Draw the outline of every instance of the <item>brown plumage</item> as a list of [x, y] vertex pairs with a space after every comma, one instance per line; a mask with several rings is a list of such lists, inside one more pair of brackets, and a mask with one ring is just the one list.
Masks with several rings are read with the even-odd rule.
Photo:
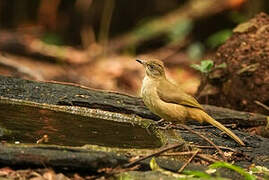
[[230, 130], [214, 119], [205, 112], [202, 106], [198, 103], [196, 99], [190, 95], [184, 92], [179, 86], [172, 83], [167, 79], [165, 74], [163, 62], [159, 60], [154, 59], [146, 61], [142, 60], [136, 60], [144, 66], [146, 73], [143, 83], [142, 87], [141, 92], [142, 97], [145, 104], [153, 113], [168, 121], [176, 123], [183, 123], [187, 119], [191, 119], [199, 121], [201, 123], [205, 121], [211, 124], [224, 132], [241, 145], [244, 146], [243, 141]]

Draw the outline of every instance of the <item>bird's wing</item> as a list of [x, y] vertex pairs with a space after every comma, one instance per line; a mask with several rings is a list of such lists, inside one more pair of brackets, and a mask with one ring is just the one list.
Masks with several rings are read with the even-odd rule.
[[194, 97], [186, 93], [179, 87], [166, 80], [163, 80], [162, 82], [161, 80], [157, 88], [157, 92], [160, 99], [168, 103], [171, 103], [178, 104], [199, 109], [204, 110], [203, 108]]

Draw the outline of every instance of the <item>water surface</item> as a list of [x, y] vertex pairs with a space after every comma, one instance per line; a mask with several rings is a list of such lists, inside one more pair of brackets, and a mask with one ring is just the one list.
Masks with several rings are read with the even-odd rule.
[[7, 134], [0, 137], [0, 140], [5, 140], [11, 143], [18, 141], [22, 143], [34, 143], [45, 134], [47, 134], [49, 138], [49, 144], [65, 145], [74, 146], [79, 146], [87, 144], [103, 145], [113, 147], [149, 148], [160, 147], [161, 143], [159, 139], [151, 133], [149, 129], [146, 129], [134, 124], [93, 118], [77, 115], [34, 107], [11, 104], [0, 104], [0, 127], [10, 130], [12, 133], [8, 135]]

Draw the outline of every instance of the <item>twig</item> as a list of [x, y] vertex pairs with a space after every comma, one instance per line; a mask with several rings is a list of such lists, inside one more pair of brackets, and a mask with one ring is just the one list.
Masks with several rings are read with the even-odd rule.
[[264, 104], [259, 101], [255, 100], [254, 102], [258, 105], [262, 107], [268, 111], [269, 111], [269, 107], [268, 106]]
[[210, 163], [214, 163], [215, 162], [220, 161], [220, 159], [215, 157], [210, 156], [212, 155], [204, 154], [197, 154], [197, 158], [198, 157]]
[[28, 76], [34, 79], [34, 80], [38, 80], [40, 81], [44, 80], [44, 79], [41, 73], [38, 72], [24, 65], [22, 65], [22, 64], [11, 59], [3, 56], [0, 56], [0, 65], [3, 65], [13, 69], [20, 73]]
[[209, 80], [208, 75], [209, 74], [201, 74], [201, 80], [200, 87], [199, 85], [197, 92], [196, 90], [195, 96], [197, 99], [200, 98], [201, 93], [204, 89], [208, 83], [208, 78]]
[[178, 170], [178, 173], [181, 173], [188, 164], [192, 161], [194, 157], [198, 154], [199, 150], [196, 150], [186, 163]]
[[105, 55], [107, 47], [108, 41], [109, 30], [111, 22], [113, 12], [115, 5], [115, 0], [104, 1], [104, 7], [102, 15], [102, 17], [100, 25], [99, 39], [98, 39], [101, 44], [102, 44], [103, 48], [103, 54]]
[[[192, 145], [195, 147], [205, 149], [213, 149], [216, 147], [212, 146], [206, 146], [196, 145]], [[221, 149], [224, 150], [228, 150], [233, 152], [237, 152], [237, 150], [227, 147], [221, 146], [217, 146]]]
[[161, 156], [178, 156], [191, 155], [197, 152], [195, 151], [188, 151], [186, 152], [174, 152], [162, 154]]
[[228, 161], [227, 160], [222, 150], [217, 146], [209, 139], [201, 134], [193, 130], [189, 127], [183, 124], [178, 124], [178, 126], [180, 126], [188, 130], [192, 133], [197, 135], [205, 140], [210, 144], [216, 148], [224, 161]]
[[[217, 161], [221, 161], [219, 159], [214, 157], [215, 158], [209, 157], [212, 155], [204, 154], [197, 154], [196, 156], [210, 163], [213, 163]], [[191, 151], [189, 152], [176, 152], [163, 154], [160, 156], [176, 156], [187, 155], [191, 155], [197, 151]]]
[[140, 158], [134, 161], [124, 165], [125, 169], [127, 167], [129, 167], [139, 162], [154, 156], [156, 156], [162, 153], [172, 149], [180, 147], [184, 145], [184, 142], [181, 143], [172, 145], [166, 147], [162, 149], [157, 152], [151, 154]]
[[[211, 128], [217, 128], [212, 125], [205, 125], [203, 126], [194, 126], [193, 130], [194, 129], [198, 129]], [[233, 123], [234, 124], [222, 124], [226, 126], [224, 127], [234, 127], [237, 125]]]
[[[217, 128], [215, 126], [211, 125], [202, 125], [200, 126], [196, 125], [192, 125], [192, 129], [199, 129], [212, 128]], [[225, 124], [225, 127], [234, 127], [237, 125], [235, 124]]]

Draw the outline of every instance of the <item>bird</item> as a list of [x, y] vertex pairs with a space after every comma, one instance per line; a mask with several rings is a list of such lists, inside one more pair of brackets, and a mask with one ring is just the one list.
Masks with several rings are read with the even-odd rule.
[[164, 65], [162, 61], [157, 59], [152, 58], [147, 60], [136, 59], [136, 61], [143, 65], [145, 72], [145, 76], [143, 80], [141, 91], [141, 95], [144, 103], [150, 111], [165, 120], [177, 124], [184, 124], [187, 119], [195, 120], [201, 123], [206, 122], [216, 127], [225, 133], [233, 139], [240, 145], [245, 146], [244, 142], [236, 135], [230, 130], [207, 114], [202, 106], [198, 102], [194, 97], [184, 92], [180, 86], [176, 84], [169, 81], [166, 76], [165, 71]]

